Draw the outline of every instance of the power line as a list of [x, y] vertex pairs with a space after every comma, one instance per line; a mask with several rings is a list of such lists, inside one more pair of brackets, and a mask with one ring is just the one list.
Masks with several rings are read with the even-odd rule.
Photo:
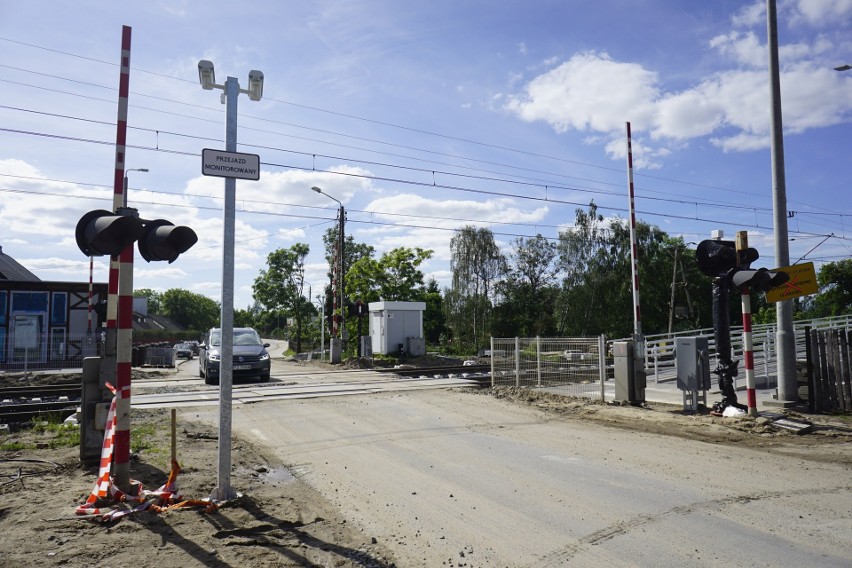
[[[484, 147], [503, 150], [523, 155], [542, 158], [568, 164], [585, 166], [607, 171], [622, 172], [622, 169], [537, 153], [501, 145], [419, 129], [397, 124], [302, 104], [266, 96], [268, 100], [317, 112], [397, 129]], [[430, 153], [440, 154], [429, 150], [403, 146], [382, 141], [361, 138], [341, 133], [316, 129], [300, 125], [275, 121], [266, 118], [244, 115], [244, 117], [327, 133], [339, 136], [347, 137]], [[642, 173], [636, 173], [637, 177], [643, 177], [720, 191], [726, 191], [748, 195], [758, 195], [754, 193], [711, 185]], [[83, 59], [115, 67], [116, 63], [77, 55], [69, 52], [47, 48], [8, 38], [0, 37], [1, 40], [33, 48]], [[135, 71], [194, 85], [194, 81], [136, 67], [130, 67]], [[441, 154], [446, 156], [468, 160], [476, 160], [463, 156], [448, 154]], [[169, 101], [208, 110], [209, 108], [177, 101]], [[21, 69], [22, 71], [55, 77], [55, 74], [40, 73]], [[489, 162], [495, 165], [517, 168], [511, 165]], [[67, 79], [75, 82], [84, 83], [80, 81]], [[134, 92], [142, 96], [151, 96]], [[166, 101], [160, 97], [151, 97]], [[112, 88], [96, 85], [101, 88]], [[537, 171], [537, 173], [549, 173], [547, 172]]]
[[[308, 127], [301, 125], [248, 115], [244, 115], [246, 118], [303, 129], [385, 145], [438, 155], [447, 156], [460, 159], [528, 172], [583, 180], [606, 185], [618, 186], [618, 184], [574, 176], [567, 176], [557, 173], [528, 168], [524, 168], [504, 163], [476, 159], [454, 154], [446, 154], [425, 149], [391, 143], [373, 139], [359, 137], [332, 131]], [[618, 196], [619, 194], [583, 187], [572, 187], [551, 183], [541, 179], [533, 178], [533, 182], [520, 182], [513, 180], [497, 179], [484, 176], [468, 176], [474, 179], [479, 179], [491, 181], [500, 181], [508, 183], [524, 183], [534, 186], [544, 186], [545, 190], [549, 188], [590, 193], [611, 196]], [[338, 143], [295, 136], [290, 134], [242, 126], [240, 129], [267, 133], [326, 144], [413, 160], [427, 162], [431, 161], [416, 157], [382, 152], [372, 149], [351, 146]], [[644, 195], [644, 199], [653, 200], [668, 201], [672, 203], [702, 205], [736, 209], [740, 208], [767, 211], [769, 208], [760, 208], [739, 206], [709, 201], [702, 202], [660, 198]], [[649, 178], [706, 188], [727, 191], [749, 195], [758, 195], [753, 193], [736, 190], [646, 174], [638, 174]], [[4, 65], [0, 66], [8, 68], [92, 86], [113, 91], [113, 88], [88, 82], [81, 81]], [[260, 146], [242, 143], [243, 146], [277, 150], [311, 156], [356, 161], [350, 158], [331, 156], [308, 152], [303, 152], [272, 147]], [[194, 116], [175, 113], [135, 105], [131, 106], [153, 112], [207, 122], [214, 121]], [[133, 94], [167, 102], [189, 106], [207, 111], [212, 110], [208, 107], [134, 92]], [[56, 90], [12, 81], [5, 79], [0, 79], [0, 81], [72, 95], [110, 103], [114, 102]], [[137, 129], [156, 133], [210, 140], [205, 138], [160, 130], [137, 128]], [[489, 146], [489, 144], [471, 140], [422, 131], [431, 135]], [[564, 160], [568, 162], [613, 171], [621, 171], [614, 168], [610, 168], [587, 163]], [[498, 172], [448, 164], [441, 164], [464, 170], [483, 171], [490, 173], [498, 174]], [[366, 160], [356, 160], [360, 163], [372, 164], [400, 168], [405, 167]], [[407, 127], [352, 116], [356, 119], [390, 125], [403, 129]], [[643, 187], [636, 187], [646, 192], [667, 195], [671, 193], [658, 191]], [[153, 74], [172, 79], [190, 82], [173, 76], [163, 75], [140, 69], [140, 71]], [[527, 176], [507, 174], [520, 179], [531, 179]], [[449, 172], [441, 172], [447, 175], [462, 176], [465, 175]], [[334, 111], [327, 111], [313, 107], [305, 107], [324, 112], [334, 113]], [[553, 158], [548, 156], [532, 153], [528, 154], [546, 158]], [[438, 173], [428, 169], [420, 169], [420, 171]], [[19, 109], [28, 112], [39, 112], [23, 109]], [[508, 149], [507, 147], [495, 146], [499, 148]], [[288, 105], [286, 101], [278, 101]], [[40, 113], [39, 114], [50, 115], [50, 113]], [[96, 123], [104, 123], [100, 121], [92, 121]], [[409, 168], [416, 171], [418, 168]], [[522, 153], [529, 153], [524, 151], [518, 151]], [[75, 118], [79, 120], [87, 119]], [[278, 100], [273, 98], [269, 100]]]

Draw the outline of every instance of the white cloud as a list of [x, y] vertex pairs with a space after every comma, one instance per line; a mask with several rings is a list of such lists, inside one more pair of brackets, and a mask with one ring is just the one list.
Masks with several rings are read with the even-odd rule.
[[[616, 62], [605, 53], [583, 53], [575, 55], [566, 62], [530, 80], [520, 94], [507, 97], [504, 107], [526, 121], [544, 121], [560, 134], [572, 130], [592, 133], [587, 142], [604, 144], [608, 155], [614, 159], [624, 157], [624, 123], [630, 120], [634, 134], [634, 162], [638, 168], [657, 168], [670, 152], [692, 139], [708, 136], [713, 144], [727, 151], [749, 151], [769, 146], [768, 78], [766, 48], [753, 32], [734, 32], [713, 37], [708, 46], [736, 63], [739, 68], [713, 73], [693, 86], [678, 92], [666, 92], [661, 88], [658, 74], [635, 63]], [[842, 76], [814, 60], [814, 56], [830, 51], [832, 43], [824, 37], [812, 42], [782, 46], [783, 65], [781, 75], [785, 133], [796, 133], [846, 122], [852, 115], [852, 95]]]
[[565, 63], [532, 79], [526, 86], [523, 94], [510, 97], [505, 107], [527, 121], [545, 120], [558, 132], [591, 130], [605, 132], [623, 127], [626, 120], [647, 126], [653, 121], [653, 101], [659, 96], [657, 74], [645, 69], [640, 64], [616, 62], [605, 53], [588, 52], [575, 55]]
[[732, 32], [715, 37], [711, 39], [709, 44], [711, 48], [741, 64], [753, 67], [767, 67], [767, 48], [762, 45], [754, 32], [742, 32], [732, 31]]
[[765, 9], [766, 5], [764, 0], [756, 0], [751, 4], [740, 9], [732, 18], [732, 22], [735, 26], [742, 27], [750, 27], [766, 23]]
[[813, 26], [833, 23], [834, 24], [842, 23], [848, 21], [852, 15], [852, 0], [799, 0], [795, 3], [793, 21], [795, 23], [803, 22]]

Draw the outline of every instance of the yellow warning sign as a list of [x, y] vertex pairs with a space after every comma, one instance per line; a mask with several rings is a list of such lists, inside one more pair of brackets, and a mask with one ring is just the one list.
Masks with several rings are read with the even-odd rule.
[[771, 270], [773, 272], [786, 272], [789, 276], [789, 280], [785, 283], [771, 289], [766, 294], [766, 300], [769, 302], [775, 302], [818, 293], [818, 286], [814, 266], [812, 262], [792, 266], [779, 268]]

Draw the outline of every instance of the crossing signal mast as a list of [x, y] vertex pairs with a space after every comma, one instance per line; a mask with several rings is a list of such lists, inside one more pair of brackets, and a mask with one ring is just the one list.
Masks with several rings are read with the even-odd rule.
[[[133, 272], [133, 244], [137, 241], [141, 256], [148, 262], [165, 260], [171, 263], [195, 244], [198, 239], [196, 234], [190, 227], [176, 226], [170, 222], [162, 219], [150, 221], [141, 220], [136, 209], [118, 206], [115, 213], [105, 210], [93, 210], [84, 214], [78, 222], [75, 231], [76, 244], [85, 256], [110, 256], [117, 266], [117, 295], [116, 301], [117, 329], [107, 330], [105, 353], [106, 364], [101, 366], [101, 382], [107, 382], [105, 372], [112, 374], [113, 370], [104, 368], [114, 365], [114, 375], [116, 382], [116, 435], [114, 449], [115, 485], [126, 493], [136, 491], [129, 477], [130, 358], [132, 350], [132, 312]], [[106, 319], [109, 328], [108, 306], [104, 306], [102, 320]], [[112, 289], [113, 275], [112, 267], [110, 276]]]
[[[745, 296], [750, 292], [765, 292], [786, 282], [789, 277], [785, 272], [772, 272], [764, 268], [752, 269], [750, 264], [760, 257], [756, 249], [745, 246], [737, 247], [737, 242], [722, 240], [722, 234], [719, 230], [717, 238], [701, 241], [696, 250], [696, 258], [699, 268], [704, 274], [713, 278], [713, 317], [717, 359], [718, 364], [713, 373], [718, 375], [719, 387], [723, 397], [722, 401], [714, 406], [714, 410], [721, 412], [726, 406], [733, 406], [742, 410], [751, 410], [753, 385], [749, 393], [749, 408], [738, 402], [733, 380], [738, 374], [738, 361], [733, 361], [730, 336], [729, 291], [741, 291]], [[744, 316], [744, 327], [750, 335], [750, 313], [748, 313], [747, 324]]]

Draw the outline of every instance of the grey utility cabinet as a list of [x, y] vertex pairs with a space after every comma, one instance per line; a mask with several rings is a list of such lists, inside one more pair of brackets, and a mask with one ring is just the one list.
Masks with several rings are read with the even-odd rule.
[[645, 402], [646, 377], [644, 367], [644, 361], [635, 350], [635, 340], [613, 342], [613, 348], [615, 383], [615, 401], [626, 401], [631, 404], [637, 405]]
[[706, 404], [706, 393], [711, 387], [708, 338], [701, 336], [676, 338], [675, 344], [676, 352], [676, 360], [677, 386], [683, 392], [684, 410], [697, 410], [699, 397]]

